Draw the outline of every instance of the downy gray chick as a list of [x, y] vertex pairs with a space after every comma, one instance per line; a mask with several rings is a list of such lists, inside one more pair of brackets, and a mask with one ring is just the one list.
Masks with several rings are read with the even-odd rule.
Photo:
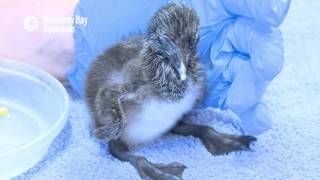
[[224, 154], [233, 151], [250, 150], [250, 143], [257, 139], [251, 136], [234, 136], [220, 133], [206, 126], [183, 123], [183, 117], [195, 107], [202, 99], [206, 90], [206, 80], [200, 64], [197, 48], [199, 37], [199, 20], [194, 10], [182, 4], [170, 4], [157, 11], [150, 21], [146, 35], [133, 37], [108, 49], [92, 63], [87, 76], [85, 91], [85, 95], [92, 119], [94, 132], [97, 138], [109, 142], [109, 149], [112, 155], [123, 161], [130, 162], [137, 170], [142, 179], [182, 179], [182, 173], [186, 167], [180, 163], [162, 164], [151, 163], [146, 158], [130, 153], [129, 147], [151, 141], [170, 131], [176, 134], [187, 136], [191, 135], [200, 138], [210, 153], [214, 155]]

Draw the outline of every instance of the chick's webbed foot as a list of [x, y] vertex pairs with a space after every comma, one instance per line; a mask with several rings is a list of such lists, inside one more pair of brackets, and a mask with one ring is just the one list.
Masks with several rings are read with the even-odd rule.
[[203, 131], [201, 138], [200, 138], [208, 151], [213, 155], [221, 155], [236, 151], [249, 151], [251, 150], [250, 145], [257, 140], [255, 137], [251, 136], [243, 136], [231, 135], [220, 133], [217, 132], [210, 128], [206, 129], [208, 130]]
[[186, 167], [185, 165], [176, 162], [168, 164], [158, 164], [149, 162], [146, 158], [140, 157], [138, 157], [132, 164], [138, 172], [140, 176], [142, 179], [151, 180], [182, 180], [182, 176], [183, 172]]
[[182, 176], [183, 172], [186, 167], [185, 165], [176, 162], [168, 164], [161, 164], [153, 163], [149, 161], [145, 158], [141, 156], [137, 156], [133, 154], [129, 151], [128, 147], [126, 144], [119, 140], [111, 140], [109, 143], [109, 149], [111, 154], [115, 157], [122, 161], [124, 161], [128, 162], [135, 168], [142, 179], [151, 180], [182, 180]]

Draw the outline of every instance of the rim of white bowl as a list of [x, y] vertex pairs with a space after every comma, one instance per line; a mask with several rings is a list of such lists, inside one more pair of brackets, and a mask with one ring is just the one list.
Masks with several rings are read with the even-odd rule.
[[[41, 69], [35, 67], [12, 59], [4, 58], [0, 57], [0, 63], [1, 65], [4, 60], [6, 65], [7, 64], [11, 66], [14, 65], [22, 66], [27, 68], [31, 70], [32, 71], [36, 71], [39, 75], [44, 76], [51, 82], [55, 83], [59, 88], [59, 91], [61, 91], [64, 102], [65, 108], [56, 122], [44, 133], [37, 138], [33, 140], [28, 143], [21, 146], [11, 151], [0, 154], [0, 158], [11, 155], [17, 153], [26, 149], [34, 144], [38, 143], [40, 141], [51, 134], [61, 123], [66, 123], [69, 110], [70, 106], [70, 99], [68, 94], [66, 90], [62, 84], [54, 77], [48, 73]], [[41, 80], [35, 77], [33, 77], [39, 80], [45, 84], [48, 84]], [[61, 131], [56, 134], [53, 139], [58, 135]], [[21, 73], [25, 74], [27, 73], [23, 72]], [[28, 75], [32, 77], [34, 76], [30, 75]], [[50, 145], [52, 142], [51, 140]]]

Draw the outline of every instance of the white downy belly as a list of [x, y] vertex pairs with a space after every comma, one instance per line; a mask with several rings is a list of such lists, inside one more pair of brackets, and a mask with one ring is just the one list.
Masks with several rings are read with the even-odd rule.
[[129, 144], [133, 145], [145, 143], [154, 139], [160, 136], [170, 130], [184, 114], [191, 110], [198, 95], [199, 88], [193, 87], [189, 87], [186, 92], [188, 93], [183, 98], [177, 102], [170, 103], [159, 100], [153, 99], [148, 102], [149, 103], [144, 104], [141, 111], [134, 115], [133, 119], [130, 119], [122, 137], [123, 140]]

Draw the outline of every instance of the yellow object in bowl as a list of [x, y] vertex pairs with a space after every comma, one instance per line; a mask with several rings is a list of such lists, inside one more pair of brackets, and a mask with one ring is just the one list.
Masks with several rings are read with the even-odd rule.
[[0, 117], [3, 116], [7, 116], [9, 114], [9, 110], [8, 109], [4, 107], [0, 107]]

